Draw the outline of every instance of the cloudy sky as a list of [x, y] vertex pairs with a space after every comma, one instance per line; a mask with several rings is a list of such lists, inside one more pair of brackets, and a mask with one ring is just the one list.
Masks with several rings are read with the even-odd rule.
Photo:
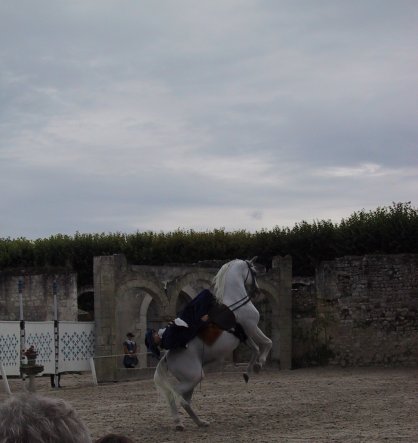
[[0, 237], [46, 237], [59, 233], [65, 234], [102, 232], [169, 231], [179, 228], [202, 230], [217, 228], [254, 230], [290, 226], [302, 220], [330, 219], [337, 222], [355, 211], [409, 201], [418, 205], [418, 2], [414, 0], [147, 0], [0, 0]]

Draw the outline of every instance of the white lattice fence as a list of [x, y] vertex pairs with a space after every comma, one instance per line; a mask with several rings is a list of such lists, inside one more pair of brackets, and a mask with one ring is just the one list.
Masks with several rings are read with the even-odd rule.
[[0, 323], [0, 359], [7, 375], [10, 376], [20, 375], [20, 322], [14, 321], [4, 321]]
[[[24, 341], [22, 348], [28, 349], [32, 344], [38, 353], [37, 362], [45, 367], [43, 374], [53, 374], [57, 372], [76, 371], [90, 371], [90, 358], [94, 356], [94, 322], [58, 322], [58, 343], [55, 342], [55, 330], [53, 320], [44, 322], [24, 322]], [[7, 376], [20, 376], [20, 360], [21, 345], [20, 322], [2, 321], [0, 325], [0, 360]]]
[[90, 369], [89, 359], [94, 356], [94, 323], [90, 322], [59, 322], [59, 359], [58, 372], [73, 371], [89, 371]]
[[27, 321], [25, 324], [25, 348], [29, 348], [32, 344], [38, 353], [37, 359], [37, 363], [44, 366], [44, 373], [49, 374], [55, 374], [55, 354], [54, 331], [54, 321], [36, 322], [31, 322]]

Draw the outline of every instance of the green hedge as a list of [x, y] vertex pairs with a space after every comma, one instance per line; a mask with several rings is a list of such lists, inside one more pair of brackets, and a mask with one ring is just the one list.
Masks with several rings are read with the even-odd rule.
[[359, 210], [337, 224], [327, 220], [310, 222], [303, 221], [290, 228], [275, 227], [271, 230], [262, 230], [252, 233], [243, 230], [228, 232], [223, 229], [201, 232], [190, 230], [179, 230], [167, 233], [139, 232], [132, 234], [115, 233], [87, 234], [77, 233], [73, 236], [57, 234], [47, 238], [37, 240], [0, 238], [0, 268], [48, 267], [57, 266], [72, 269], [78, 273], [79, 284], [92, 283], [93, 257], [118, 253], [125, 254], [129, 262], [137, 264], [160, 265], [171, 263], [192, 263], [201, 260], [259, 257], [259, 261], [268, 267], [273, 256], [290, 254], [293, 259], [294, 275], [313, 275], [316, 266], [320, 261], [347, 255], [359, 255], [377, 253], [418, 253], [418, 209], [413, 207], [408, 203], [394, 203], [388, 207], [379, 207], [372, 211]]

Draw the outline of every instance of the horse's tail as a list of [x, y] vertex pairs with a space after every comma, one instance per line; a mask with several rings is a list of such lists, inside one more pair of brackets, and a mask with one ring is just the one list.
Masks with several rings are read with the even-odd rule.
[[174, 388], [169, 378], [169, 373], [167, 359], [166, 355], [162, 358], [161, 358], [156, 368], [154, 375], [154, 382], [157, 388], [166, 398], [169, 404], [170, 404], [179, 400], [185, 402], [183, 398]]

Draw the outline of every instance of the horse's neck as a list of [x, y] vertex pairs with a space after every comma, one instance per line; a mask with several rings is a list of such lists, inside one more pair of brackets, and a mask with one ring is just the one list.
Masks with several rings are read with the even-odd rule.
[[215, 295], [218, 301], [223, 303], [228, 306], [246, 297], [246, 291], [241, 267], [243, 262], [240, 260], [235, 260], [223, 266], [217, 275], [215, 287]]
[[227, 305], [227, 306], [242, 299], [246, 297], [247, 294], [245, 286], [241, 276], [237, 275], [231, 275], [226, 278], [224, 288], [223, 299], [223, 303]]

